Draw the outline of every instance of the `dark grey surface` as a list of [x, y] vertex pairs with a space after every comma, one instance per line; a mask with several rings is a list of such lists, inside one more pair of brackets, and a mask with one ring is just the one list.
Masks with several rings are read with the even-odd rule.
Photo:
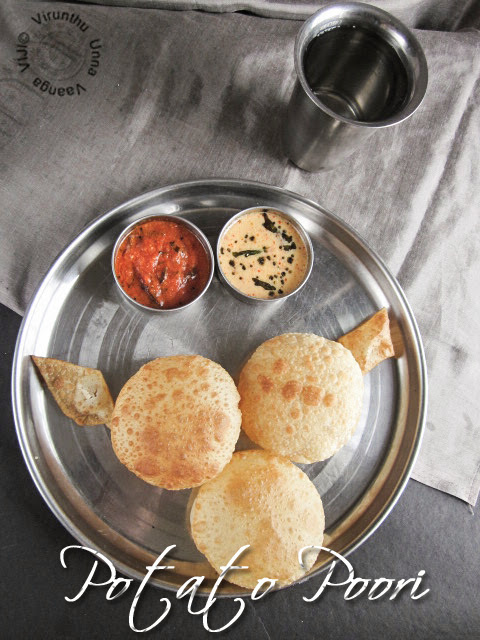
[[[480, 520], [464, 502], [411, 480], [394, 510], [377, 532], [349, 557], [357, 576], [365, 578], [413, 578], [422, 569], [426, 571], [421, 587], [431, 589], [426, 596], [416, 601], [411, 600], [407, 590], [392, 602], [387, 597], [371, 602], [364, 596], [345, 602], [343, 588], [332, 588], [312, 603], [303, 602], [303, 596], [311, 597], [321, 584], [321, 577], [267, 596], [254, 604], [248, 600], [243, 616], [230, 628], [217, 636], [232, 638], [310, 639], [329, 638], [480, 638], [480, 613], [478, 599], [480, 588]], [[0, 630], [3, 638], [127, 638], [140, 636], [129, 629], [128, 615], [137, 585], [132, 586], [118, 600], [106, 601], [106, 587], [91, 588], [76, 604], [64, 600], [77, 594], [92, 566], [92, 559], [79, 551], [67, 556], [68, 569], [63, 569], [60, 563], [61, 549], [76, 542], [57, 521], [40, 498], [23, 462], [16, 438], [10, 402], [10, 372], [16, 335], [22, 319], [3, 305], [0, 309], [0, 351], [1, 355], [0, 397], [3, 420], [0, 447], [2, 479], [0, 489], [2, 524], [0, 536], [1, 579], [0, 588]], [[147, 587], [138, 603], [135, 620], [140, 629], [151, 625], [164, 610], [159, 598], [168, 597], [173, 605], [166, 620], [141, 637], [161, 637], [165, 639], [213, 637], [203, 629], [201, 616], [189, 615], [186, 600], [175, 600], [174, 594]], [[222, 627], [232, 616], [239, 605], [223, 599], [216, 602], [209, 617], [212, 628]], [[197, 600], [195, 610], [203, 606], [204, 600]]]

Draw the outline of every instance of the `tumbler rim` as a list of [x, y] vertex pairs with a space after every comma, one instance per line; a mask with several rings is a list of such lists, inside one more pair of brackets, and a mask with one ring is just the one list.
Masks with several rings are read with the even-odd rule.
[[[388, 127], [399, 123], [410, 117], [420, 105], [425, 95], [428, 83], [428, 67], [425, 55], [419, 41], [408, 27], [402, 22], [391, 14], [377, 7], [362, 2], [347, 2], [330, 4], [311, 15], [304, 23], [297, 35], [295, 42], [294, 60], [297, 77], [304, 91], [317, 107], [334, 119], [358, 127], [375, 129]], [[402, 37], [413, 54], [418, 69], [414, 76], [415, 80], [412, 96], [398, 112], [391, 116], [382, 120], [368, 121], [343, 116], [330, 108], [313, 92], [305, 76], [303, 65], [303, 57], [310, 42], [321, 33], [321, 26], [331, 20], [344, 18], [363, 17], [368, 17], [378, 33], [383, 32]], [[399, 50], [389, 41], [404, 65], [407, 54], [403, 51], [404, 56], [400, 55]]]

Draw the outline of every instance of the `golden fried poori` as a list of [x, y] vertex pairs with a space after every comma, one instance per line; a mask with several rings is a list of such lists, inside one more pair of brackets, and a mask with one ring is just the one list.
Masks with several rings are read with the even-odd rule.
[[197, 486], [218, 475], [231, 458], [239, 435], [241, 420], [239, 406], [239, 395], [231, 377], [220, 365], [199, 355], [178, 355], [158, 358], [142, 366], [139, 371], [126, 382], [116, 401], [111, 424], [111, 432], [113, 449], [120, 461], [131, 471], [148, 483], [168, 489], [183, 489]]
[[350, 351], [338, 343], [313, 334], [301, 333], [289, 333], [272, 338], [259, 346], [242, 369], [238, 387], [241, 398], [242, 427], [251, 440], [262, 447], [296, 462], [309, 463], [324, 460], [338, 451], [353, 436], [361, 411], [363, 396], [363, 380], [360, 368]]
[[322, 544], [325, 521], [321, 498], [316, 489], [305, 473], [285, 458], [260, 450], [246, 450], [234, 454], [232, 459], [219, 476], [199, 488], [190, 513], [191, 532], [197, 547], [205, 556], [218, 573], [243, 545], [251, 545], [234, 564], [249, 568], [229, 571], [226, 576], [227, 580], [242, 587], [254, 589], [258, 581], [264, 578], [276, 579], [279, 586], [287, 585], [303, 577], [308, 569], [312, 567], [318, 554], [316, 550], [308, 551], [303, 555], [304, 567], [300, 566], [298, 554], [303, 547]]

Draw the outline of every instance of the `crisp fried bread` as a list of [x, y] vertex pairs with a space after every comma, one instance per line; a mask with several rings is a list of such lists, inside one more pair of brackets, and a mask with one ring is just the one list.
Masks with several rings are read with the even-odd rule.
[[110, 423], [113, 407], [113, 401], [109, 390], [101, 371], [57, 359], [35, 356], [31, 357], [41, 374], [58, 405], [65, 415], [75, 421], [80, 426], [91, 426]]
[[192, 536], [198, 548], [207, 558], [218, 573], [241, 547], [248, 544], [250, 548], [233, 564], [249, 568], [227, 572], [226, 580], [250, 589], [256, 588], [258, 579], [269, 578], [277, 580], [277, 585], [284, 586], [303, 577], [314, 563], [319, 551], [309, 551], [303, 556], [304, 568], [299, 563], [299, 551], [307, 546], [322, 545], [325, 521], [321, 498], [316, 489], [305, 473], [286, 459], [262, 450], [249, 450], [235, 453], [232, 459], [219, 476], [200, 487], [193, 503], [190, 518]]
[[387, 310], [383, 308], [367, 320], [353, 330], [339, 338], [338, 342], [351, 351], [361, 369], [363, 374], [366, 374], [382, 361], [395, 355], [391, 337], [389, 319]]
[[236, 387], [228, 372], [215, 362], [198, 355], [160, 357], [144, 365], [123, 387], [116, 401], [111, 424], [112, 445], [117, 457], [127, 468], [148, 483], [169, 489], [183, 489], [197, 486], [217, 475], [231, 458], [240, 432], [241, 416], [238, 406], [239, 397]]
[[360, 369], [351, 352], [338, 343], [313, 334], [301, 333], [289, 333], [272, 338], [258, 347], [241, 371], [238, 388], [241, 396], [242, 426], [252, 441], [264, 448], [297, 462], [308, 463], [324, 460], [338, 451], [353, 435], [361, 412], [363, 393], [363, 381]]

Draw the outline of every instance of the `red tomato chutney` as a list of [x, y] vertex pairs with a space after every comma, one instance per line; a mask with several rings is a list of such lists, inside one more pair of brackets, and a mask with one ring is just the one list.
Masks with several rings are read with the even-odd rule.
[[205, 249], [194, 233], [185, 226], [175, 221], [163, 219], [152, 219], [138, 225], [131, 230], [119, 246], [114, 261], [115, 274], [122, 289], [134, 300], [147, 307], [161, 309], [169, 309], [181, 307], [194, 300], [204, 289], [208, 281], [210, 273], [210, 259]]

